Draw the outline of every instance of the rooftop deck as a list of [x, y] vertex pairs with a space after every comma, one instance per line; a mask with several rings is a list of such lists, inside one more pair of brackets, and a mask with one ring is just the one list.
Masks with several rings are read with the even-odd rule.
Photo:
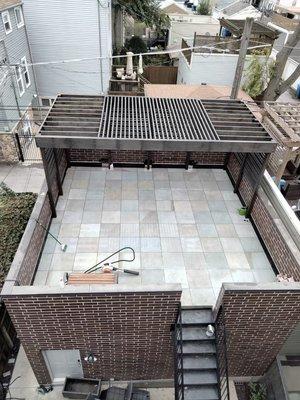
[[64, 254], [52, 238], [48, 236], [35, 279], [34, 286], [58, 286], [64, 273], [73, 271], [82, 272], [121, 247], [130, 246], [136, 250], [136, 260], [132, 263], [123, 263], [122, 267], [140, 270], [140, 276], [119, 274], [119, 283], [133, 288], [137, 285], [162, 285], [172, 283], [181, 283], [183, 290], [183, 305], [213, 304], [217, 296], [222, 282], [270, 282], [275, 280], [274, 273], [250, 222], [238, 214], [237, 210], [241, 204], [225, 171], [220, 169], [196, 169], [189, 171], [178, 169], [158, 169], [148, 170], [132, 168], [117, 168], [109, 170], [103, 168], [73, 167], [68, 170], [64, 183], [64, 195], [60, 197], [57, 205], [58, 215], [53, 221], [50, 229], [53, 234], [57, 234], [60, 240], [69, 246]]

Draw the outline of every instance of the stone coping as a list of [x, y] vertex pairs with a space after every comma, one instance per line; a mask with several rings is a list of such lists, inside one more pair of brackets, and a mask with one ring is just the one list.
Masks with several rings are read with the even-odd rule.
[[16, 286], [12, 285], [5, 285], [2, 291], [2, 295], [23, 295], [21, 296], [28, 295], [28, 296], [35, 295], [77, 295], [90, 293], [97, 294], [95, 293], [104, 294], [128, 293], [131, 294], [146, 293], [176, 292], [181, 291], [181, 284], [171, 284], [159, 286], [155, 285], [144, 285], [136, 286], [133, 288], [126, 285], [121, 285], [117, 284], [113, 285], [77, 285], [61, 287], [37, 286]]

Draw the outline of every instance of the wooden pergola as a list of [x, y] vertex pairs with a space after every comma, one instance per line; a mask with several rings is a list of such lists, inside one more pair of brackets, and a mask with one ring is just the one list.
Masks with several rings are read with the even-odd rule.
[[292, 160], [295, 162], [296, 167], [298, 167], [300, 163], [300, 105], [291, 103], [284, 103], [266, 102], [264, 105], [265, 111], [263, 120], [270, 128], [279, 145], [283, 149], [282, 156], [282, 160], [276, 172], [275, 180], [278, 183], [282, 177], [286, 168], [288, 162]]
[[59, 95], [56, 99], [44, 121], [36, 138], [37, 146], [43, 148], [78, 149], [136, 150], [151, 151], [198, 151], [221, 152], [257, 153], [271, 153], [276, 147], [275, 142], [250, 110], [245, 103], [238, 100], [212, 100], [186, 99], [152, 98], [137, 96], [87, 96]]

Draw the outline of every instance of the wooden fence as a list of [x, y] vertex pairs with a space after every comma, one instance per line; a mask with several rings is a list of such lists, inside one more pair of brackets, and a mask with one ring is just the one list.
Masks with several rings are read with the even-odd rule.
[[170, 66], [148, 66], [144, 68], [144, 77], [152, 84], [176, 84], [177, 82], [177, 77], [178, 67]]

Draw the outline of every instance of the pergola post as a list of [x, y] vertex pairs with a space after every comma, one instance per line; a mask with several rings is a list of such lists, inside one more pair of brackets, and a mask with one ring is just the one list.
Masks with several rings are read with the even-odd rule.
[[242, 164], [241, 165], [238, 177], [237, 178], [234, 188], [234, 193], [237, 193], [243, 176], [245, 164], [247, 160], [248, 154], [249, 153], [244, 153], [246, 154], [243, 154]]
[[55, 164], [56, 170], [56, 179], [58, 187], [59, 195], [63, 195], [63, 192], [61, 179], [59, 170], [59, 166], [57, 153], [57, 149], [55, 147], [53, 150]]
[[41, 148], [41, 151], [44, 169], [46, 179], [48, 190], [47, 194], [48, 194], [49, 201], [52, 214], [52, 218], [56, 218], [57, 215], [55, 205], [54, 199], [52, 191], [52, 184], [51, 177], [49, 169], [49, 164], [45, 153], [45, 149]]
[[288, 162], [291, 158], [292, 149], [288, 148], [284, 152], [282, 161], [277, 171], [275, 178], [275, 183], [278, 185], [283, 175], [286, 168], [286, 166]]
[[270, 157], [270, 154], [267, 154], [261, 168], [259, 175], [255, 184], [254, 191], [252, 195], [251, 199], [248, 206], [247, 207], [247, 213], [246, 215], [248, 218], [251, 214], [255, 201], [257, 197], [258, 190], [260, 185], [267, 165]]

